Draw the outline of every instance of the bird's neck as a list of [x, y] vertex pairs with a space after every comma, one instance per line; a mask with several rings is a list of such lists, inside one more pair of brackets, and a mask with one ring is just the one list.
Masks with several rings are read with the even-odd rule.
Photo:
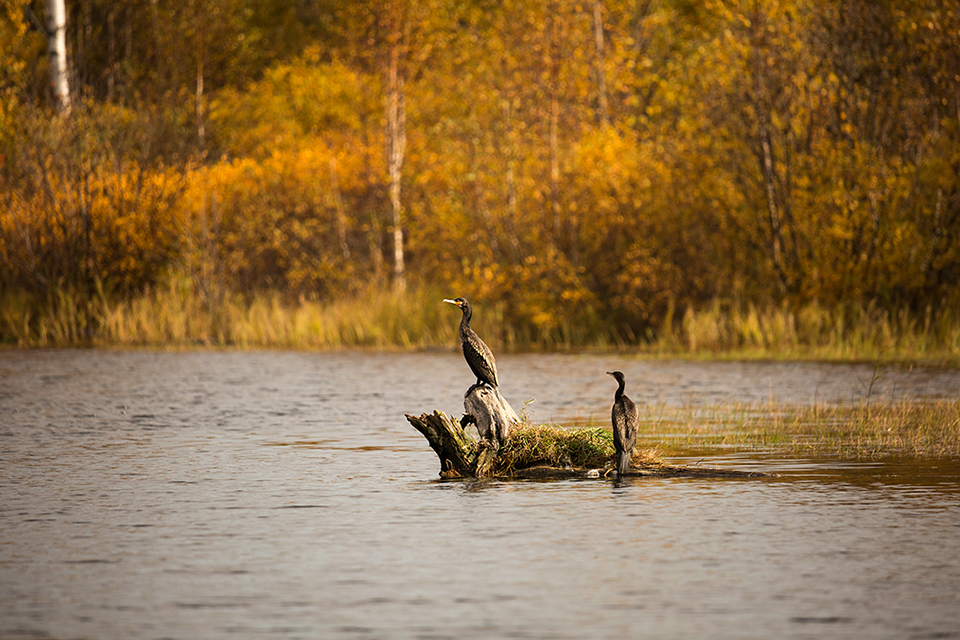
[[625, 381], [620, 381], [617, 390], [615, 394], [615, 400], [618, 401], [622, 399], [624, 395]]

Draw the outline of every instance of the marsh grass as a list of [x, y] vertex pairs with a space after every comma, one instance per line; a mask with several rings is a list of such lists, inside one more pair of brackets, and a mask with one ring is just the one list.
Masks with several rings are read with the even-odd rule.
[[960, 364], [960, 313], [957, 309], [943, 308], [936, 315], [929, 306], [920, 316], [905, 309], [892, 313], [873, 304], [842, 306], [831, 310], [813, 302], [799, 309], [773, 305], [765, 308], [716, 300], [701, 309], [688, 308], [678, 322], [672, 311], [668, 314], [649, 350], [655, 353], [668, 354], [680, 353], [708, 357], [799, 359], [888, 362], [897, 361], [934, 361], [955, 366]]
[[[612, 459], [615, 453], [612, 432], [601, 428], [567, 428], [550, 425], [521, 424], [512, 430], [509, 441], [499, 452], [497, 473], [507, 473], [541, 464], [561, 468], [603, 468], [612, 466]], [[660, 462], [657, 450], [635, 447], [632, 462], [634, 467], [659, 466]]]
[[6, 296], [0, 302], [0, 335], [4, 342], [25, 346], [66, 346], [70, 345], [172, 347], [212, 346], [217, 347], [326, 349], [371, 347], [380, 349], [449, 346], [457, 344], [456, 332], [460, 312], [441, 300], [450, 295], [430, 288], [416, 288], [401, 296], [388, 291], [370, 290], [340, 301], [287, 300], [276, 294], [248, 296], [224, 294], [213, 299], [203, 297], [186, 279], [177, 279], [135, 298], [113, 301], [101, 294], [85, 305], [77, 297], [63, 292], [51, 300], [37, 301], [24, 294]]
[[92, 332], [91, 318], [96, 316], [98, 309], [86, 298], [78, 296], [67, 290], [57, 290], [50, 299], [40, 304], [31, 296], [23, 292], [7, 294], [0, 301], [0, 343], [5, 342], [28, 346], [73, 345], [87, 343]]
[[907, 455], [932, 458], [960, 456], [960, 400], [914, 400], [880, 401], [865, 399], [851, 404], [818, 404], [807, 406], [783, 406], [775, 403], [759, 404], [734, 404], [723, 406], [700, 406], [693, 404], [685, 407], [641, 406], [641, 440], [656, 442], [660, 447], [677, 449], [728, 447], [773, 449], [784, 452], [825, 454], [851, 458], [874, 458], [889, 455]]
[[[366, 348], [391, 349], [455, 347], [459, 311], [441, 300], [463, 293], [428, 286], [410, 287], [404, 295], [375, 287], [332, 301], [287, 298], [274, 293], [243, 295], [197, 286], [192, 278], [181, 274], [135, 297], [111, 297], [100, 290], [82, 295], [61, 289], [43, 297], [19, 291], [0, 294], [0, 343], [24, 346], [102, 346], [180, 348], [195, 346], [310, 349]], [[687, 309], [678, 320], [672, 309], [665, 316], [661, 328], [646, 341], [629, 345], [589, 313], [581, 313], [586, 327], [564, 326], [548, 339], [512, 325], [503, 302], [480, 302], [472, 325], [494, 350], [626, 349], [651, 357], [670, 357], [936, 363], [960, 367], [960, 310], [945, 307], [936, 316], [930, 309], [920, 316], [904, 311], [894, 314], [871, 305], [826, 309], [814, 303], [795, 311], [784, 306], [761, 307], [717, 301], [700, 309]]]

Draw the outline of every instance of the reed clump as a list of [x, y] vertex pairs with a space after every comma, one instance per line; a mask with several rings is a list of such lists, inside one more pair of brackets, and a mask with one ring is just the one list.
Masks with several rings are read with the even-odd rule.
[[733, 404], [725, 406], [642, 407], [641, 436], [658, 442], [665, 447], [675, 446], [680, 448], [715, 447], [767, 448], [785, 452], [825, 454], [851, 458], [873, 458], [888, 455], [907, 455], [932, 458], [960, 457], [960, 399], [876, 401], [870, 398], [855, 402], [835, 404], [819, 403], [807, 406], [783, 406], [775, 403], [757, 404]]
[[[329, 300], [295, 298], [268, 291], [244, 294], [205, 284], [184, 273], [166, 278], [162, 284], [134, 296], [112, 296], [100, 289], [82, 293], [65, 288], [40, 295], [22, 291], [0, 292], [0, 344], [37, 347], [87, 345], [100, 346], [178, 348], [200, 346], [258, 348], [325, 349], [356, 348], [399, 349], [445, 347], [456, 344], [457, 319], [440, 301], [464, 293], [435, 286], [412, 286], [402, 294], [383, 287], [371, 287]], [[785, 306], [760, 307], [717, 300], [703, 308], [690, 308], [678, 316], [672, 308], [665, 314], [659, 330], [635, 341], [627, 341], [588, 310], [580, 310], [554, 332], [536, 333], [503, 301], [480, 301], [472, 324], [494, 350], [632, 349], [650, 356], [672, 357], [894, 362], [921, 362], [960, 367], [960, 309], [947, 308], [918, 314], [905, 310], [893, 313], [873, 305], [828, 309], [815, 303], [796, 309]]]
[[80, 298], [65, 292], [50, 300], [38, 301], [25, 294], [9, 294], [0, 301], [0, 341], [21, 346], [67, 346], [81, 344], [100, 346], [181, 348], [199, 346], [253, 348], [337, 349], [342, 348], [417, 348], [456, 344], [457, 318], [451, 318], [440, 303], [449, 294], [429, 288], [414, 288], [402, 295], [388, 290], [372, 289], [330, 302], [302, 299], [291, 300], [273, 292], [246, 296], [217, 290], [216, 295], [197, 289], [188, 278], [170, 280], [165, 286], [151, 289], [138, 297], [113, 300], [101, 293], [82, 305]]
[[865, 457], [894, 453], [926, 457], [941, 457], [960, 456], [960, 400], [918, 401], [902, 400], [897, 402], [880, 403], [864, 401], [853, 405], [830, 406], [820, 405], [804, 408], [788, 416], [784, 426], [787, 431], [809, 434], [808, 442], [801, 444], [806, 448], [818, 450], [828, 447], [834, 441], [836, 453]]
[[[591, 468], [612, 468], [612, 461], [615, 451], [612, 432], [601, 428], [567, 428], [550, 425], [521, 424], [512, 430], [508, 441], [499, 451], [496, 472], [508, 474], [518, 469], [523, 469], [539, 465], [568, 469]], [[632, 463], [634, 467], [660, 466], [657, 450], [634, 448]]]
[[760, 308], [753, 303], [743, 304], [718, 299], [701, 308], [689, 307], [678, 321], [673, 312], [668, 313], [651, 347], [654, 352], [665, 354], [679, 353], [712, 357], [771, 357], [781, 359], [796, 359], [880, 361], [932, 361], [955, 365], [960, 362], [960, 311], [943, 308], [936, 315], [929, 306], [920, 314], [905, 308], [894, 312], [872, 303], [864, 305], [850, 304], [828, 309], [814, 302], [799, 308], [779, 304]]

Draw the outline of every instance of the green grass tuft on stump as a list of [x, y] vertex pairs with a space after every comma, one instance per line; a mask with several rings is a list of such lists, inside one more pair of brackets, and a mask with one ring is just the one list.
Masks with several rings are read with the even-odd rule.
[[[510, 473], [514, 471], [540, 465], [562, 468], [594, 468], [601, 469], [612, 466], [615, 452], [612, 431], [599, 428], [568, 429], [556, 426], [522, 424], [511, 430], [509, 441], [499, 452], [496, 468], [497, 473]], [[655, 450], [641, 450], [634, 448], [632, 463], [634, 467], [660, 466], [660, 462]]]

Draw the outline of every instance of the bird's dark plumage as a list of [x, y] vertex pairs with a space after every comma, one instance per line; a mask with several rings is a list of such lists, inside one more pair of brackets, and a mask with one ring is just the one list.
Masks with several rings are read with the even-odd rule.
[[639, 417], [637, 408], [634, 402], [624, 394], [625, 381], [623, 373], [618, 371], [613, 371], [606, 374], [613, 376], [619, 385], [615, 395], [612, 411], [612, 421], [615, 447], [617, 455], [617, 465], [618, 475], [622, 476], [626, 474], [629, 469], [632, 453], [636, 440], [639, 424]]
[[498, 378], [495, 358], [489, 348], [471, 328], [469, 324], [472, 317], [472, 308], [465, 298], [459, 297], [455, 299], [445, 299], [444, 302], [453, 304], [461, 308], [463, 314], [459, 327], [459, 335], [464, 356], [467, 363], [477, 378], [477, 385], [485, 383], [493, 387], [498, 387]]

